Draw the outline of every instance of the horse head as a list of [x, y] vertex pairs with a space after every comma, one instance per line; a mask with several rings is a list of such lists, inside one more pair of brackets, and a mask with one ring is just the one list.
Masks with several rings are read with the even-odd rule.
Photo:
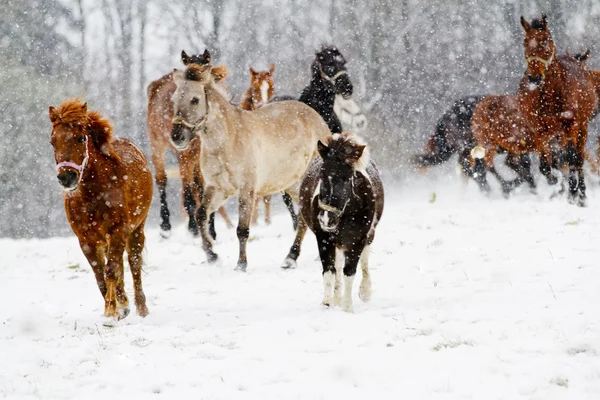
[[320, 184], [318, 190], [318, 205], [319, 209], [318, 220], [322, 229], [329, 232], [335, 231], [351, 198], [355, 194], [353, 185], [355, 172], [366, 168], [369, 156], [364, 142], [357, 136], [347, 133], [332, 135], [325, 144], [319, 140], [318, 145], [318, 151], [323, 161], [320, 173]]
[[335, 94], [339, 94], [348, 99], [353, 93], [353, 86], [346, 71], [346, 60], [339, 50], [334, 46], [324, 46], [316, 55], [312, 65], [313, 78], [319, 78], [328, 86], [333, 87]]
[[275, 65], [271, 64], [269, 71], [256, 71], [251, 67], [249, 67], [251, 78], [251, 98], [256, 109], [268, 103], [274, 92], [274, 82], [273, 78], [275, 69]]
[[556, 48], [548, 28], [546, 15], [543, 15], [541, 19], [534, 19], [530, 24], [521, 15], [521, 24], [525, 32], [524, 43], [524, 52], [527, 65], [527, 69], [526, 73], [530, 84], [536, 87], [543, 83], [546, 74], [549, 68], [556, 56]]
[[111, 145], [112, 137], [112, 126], [107, 120], [103, 119], [100, 113], [95, 111], [88, 112], [87, 104], [77, 99], [67, 99], [57, 109], [51, 106], [49, 108], [49, 117], [52, 124], [52, 130], [50, 142], [54, 149], [54, 154], [56, 163], [57, 177], [65, 192], [72, 192], [77, 189], [90, 158], [90, 151], [94, 146], [103, 156], [117, 158]]

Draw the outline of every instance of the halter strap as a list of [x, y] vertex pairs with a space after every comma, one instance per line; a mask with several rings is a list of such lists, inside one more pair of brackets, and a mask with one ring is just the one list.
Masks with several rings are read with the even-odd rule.
[[552, 49], [552, 51], [550, 56], [548, 59], [544, 59], [540, 57], [534, 56], [532, 56], [526, 57], [526, 62], [528, 63], [532, 61], [536, 61], [541, 62], [545, 69], [548, 69], [555, 57], [555, 47], [553, 44]]
[[81, 164], [77, 164], [73, 162], [67, 161], [60, 162], [56, 166], [57, 173], [60, 169], [60, 168], [67, 167], [73, 168], [79, 172], [79, 181], [81, 181], [83, 173], [88, 162], [89, 158], [88, 136], [83, 136], [85, 137], [84, 141], [85, 145], [85, 155], [83, 160]]
[[343, 214], [350, 200], [349, 197], [346, 201], [342, 209], [341, 210], [335, 207], [329, 205], [322, 202], [320, 198], [318, 200], [318, 204], [319, 208], [325, 211], [330, 212], [339, 217]]
[[335, 81], [341, 76], [348, 73], [346, 70], [341, 70], [336, 73], [333, 77], [329, 77], [323, 70], [320, 62], [317, 62], [319, 69], [321, 77], [326, 80], [335, 85]]

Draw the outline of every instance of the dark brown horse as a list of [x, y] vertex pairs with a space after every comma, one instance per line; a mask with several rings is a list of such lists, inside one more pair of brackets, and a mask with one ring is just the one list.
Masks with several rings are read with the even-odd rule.
[[[370, 246], [374, 238], [376, 227], [381, 218], [384, 204], [384, 194], [382, 182], [375, 163], [370, 159], [366, 144], [359, 137], [349, 133], [342, 133], [328, 137], [324, 143], [318, 142], [319, 156], [312, 162], [303, 179], [300, 191], [300, 219], [299, 230], [309, 228], [315, 233], [323, 269], [324, 295], [322, 304], [326, 306], [340, 305], [344, 311], [352, 311], [352, 286], [359, 260], [361, 263], [362, 275], [359, 296], [363, 301], [369, 301], [371, 297], [371, 281], [368, 268]], [[294, 251], [298, 243], [294, 243], [290, 254], [295, 262], [299, 253]], [[344, 295], [341, 297], [341, 279], [342, 271], [344, 276]]]
[[[473, 112], [472, 121], [472, 130], [474, 138], [478, 146], [470, 154], [483, 158], [484, 165], [480, 169], [477, 164], [473, 167], [476, 172], [475, 179], [484, 192], [489, 192], [489, 186], [486, 179], [486, 170], [488, 170], [500, 181], [505, 195], [525, 180], [533, 190], [536, 186], [531, 170], [530, 154], [536, 151], [534, 135], [519, 113], [516, 95], [497, 95], [495, 96], [487, 96], [478, 102]], [[503, 179], [494, 167], [494, 160], [499, 148], [507, 152], [507, 164], [512, 166], [519, 176], [515, 181], [508, 182]], [[474, 163], [479, 163], [481, 159], [474, 159]]]
[[[185, 209], [188, 215], [188, 229], [194, 236], [198, 236], [198, 228], [195, 213], [202, 194], [203, 180], [199, 165], [200, 145], [200, 138], [194, 138], [189, 147], [177, 152], [170, 141], [170, 133], [172, 128], [173, 104], [171, 99], [176, 87], [171, 72], [148, 85], [148, 91], [147, 132], [150, 140], [153, 165], [155, 169], [155, 177], [160, 197], [161, 233], [164, 237], [168, 237], [171, 231], [170, 212], [168, 207], [166, 194], [167, 178], [165, 166], [165, 156], [167, 148], [176, 151], [182, 184], [182, 197]], [[182, 61], [186, 64], [207, 64], [210, 60], [210, 55], [206, 50], [203, 55], [188, 56], [185, 52], [182, 52]], [[222, 206], [219, 211], [229, 228], [233, 226]], [[214, 218], [211, 218], [211, 234], [214, 238], [216, 234], [214, 230]]]
[[561, 148], [566, 151], [569, 168], [568, 180], [569, 184], [568, 200], [572, 203], [576, 201], [581, 206], [586, 205], [586, 189], [583, 170], [584, 156], [584, 149], [588, 133], [588, 123], [597, 105], [597, 94], [593, 75], [585, 63], [569, 55], [558, 56], [555, 44], [548, 29], [547, 20], [545, 15], [540, 19], [536, 19], [530, 24], [521, 16], [521, 24], [525, 32], [524, 43], [524, 50], [527, 67], [517, 93], [519, 110], [526, 123], [534, 133], [536, 148], [540, 157], [540, 170], [550, 184], [555, 184], [559, 181], [552, 171], [551, 143], [555, 139]]
[[[251, 67], [249, 68], [251, 80], [250, 86], [246, 91], [242, 99], [241, 108], [246, 110], [253, 111], [267, 104], [274, 94], [274, 82], [273, 78], [275, 70], [275, 65], [271, 64], [269, 71], [256, 71]], [[265, 224], [271, 224], [271, 203], [272, 195], [262, 197], [265, 208]], [[258, 207], [261, 198], [256, 197], [254, 212], [252, 222], [256, 225], [258, 218]]]
[[129, 314], [128, 300], [124, 287], [124, 275], [123, 254], [126, 249], [134, 284], [134, 295], [137, 312], [143, 317], [149, 314], [142, 286], [142, 252], [145, 240], [144, 227], [152, 199], [153, 184], [148, 162], [139, 148], [126, 139], [113, 139], [111, 124], [97, 111], [88, 112], [87, 105], [76, 99], [68, 99], [57, 108], [49, 107], [49, 115], [52, 126], [51, 143], [53, 147], [59, 183], [63, 186], [65, 206], [68, 222], [79, 240], [80, 246], [95, 275], [98, 287], [105, 301], [105, 317], [123, 319]]

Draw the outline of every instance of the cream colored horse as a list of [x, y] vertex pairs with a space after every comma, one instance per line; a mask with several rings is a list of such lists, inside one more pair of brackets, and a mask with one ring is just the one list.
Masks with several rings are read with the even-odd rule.
[[171, 139], [176, 148], [185, 149], [196, 134], [201, 137], [201, 149], [200, 164], [205, 184], [204, 195], [197, 213], [197, 218], [203, 242], [203, 248], [210, 263], [217, 260], [217, 254], [212, 250], [213, 244], [207, 230], [207, 215], [213, 212], [230, 197], [238, 196], [239, 220], [237, 231], [239, 242], [239, 256], [236, 269], [245, 271], [247, 265], [246, 246], [256, 196], [265, 196], [284, 191], [294, 199], [298, 198], [299, 181], [317, 154], [317, 142], [330, 136], [330, 131], [320, 115], [310, 107], [297, 101], [285, 101], [269, 104], [254, 111], [247, 111], [232, 105], [219, 87], [215, 83], [215, 75], [224, 73], [222, 68], [213, 68], [209, 65], [189, 65], [185, 71], [176, 71], [173, 76], [177, 87], [173, 97], [175, 115]]

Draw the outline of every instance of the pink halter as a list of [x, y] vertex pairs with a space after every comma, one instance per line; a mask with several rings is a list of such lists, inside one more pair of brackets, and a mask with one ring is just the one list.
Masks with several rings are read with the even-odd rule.
[[84, 159], [80, 165], [73, 162], [68, 161], [64, 161], [57, 164], [56, 167], [57, 172], [63, 167], [70, 167], [78, 171], [79, 173], [79, 180], [81, 180], [81, 177], [86, 166], [89, 156], [88, 143], [88, 139], [86, 135], [85, 137], [85, 155]]

